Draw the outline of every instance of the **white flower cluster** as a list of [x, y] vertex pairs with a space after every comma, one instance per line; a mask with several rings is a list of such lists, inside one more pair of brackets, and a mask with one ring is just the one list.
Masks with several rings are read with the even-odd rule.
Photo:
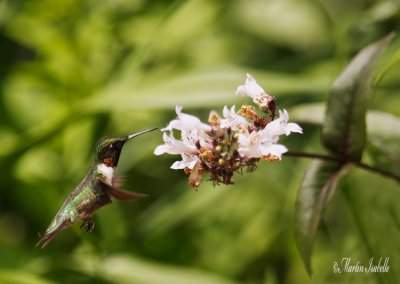
[[[209, 172], [214, 183], [222, 182], [227, 184], [231, 183], [231, 177], [234, 172], [246, 166], [253, 167], [257, 159], [272, 160], [280, 160], [283, 153], [288, 151], [284, 145], [278, 144], [279, 136], [288, 135], [293, 132], [302, 133], [302, 128], [298, 124], [288, 122], [289, 116], [286, 110], [279, 111], [279, 118], [275, 118], [275, 99], [263, 90], [252, 76], [247, 74], [246, 83], [238, 87], [236, 94], [240, 96], [250, 96], [264, 115], [262, 117], [250, 106], [243, 105], [239, 111], [235, 112], [235, 105], [229, 109], [226, 105], [223, 110], [223, 119], [214, 112], [210, 113], [209, 124], [202, 123], [197, 117], [182, 112], [182, 107], [176, 106], [177, 118], [171, 121], [168, 126], [162, 129], [164, 144], [160, 145], [155, 149], [154, 154], [159, 155], [166, 153], [181, 155], [182, 159], [172, 164], [171, 169], [185, 169], [186, 172], [191, 173], [190, 184], [196, 188], [199, 184], [203, 173]], [[181, 132], [178, 140], [174, 135], [174, 130]]]

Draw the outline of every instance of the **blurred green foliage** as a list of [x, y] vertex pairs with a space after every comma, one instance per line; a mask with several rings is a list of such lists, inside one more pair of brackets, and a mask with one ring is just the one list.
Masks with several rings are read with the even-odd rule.
[[[175, 157], [151, 155], [154, 149], [161, 141], [161, 135], [154, 133], [138, 138], [125, 146], [118, 171], [127, 177], [126, 188], [150, 194], [148, 199], [127, 203], [116, 202], [96, 213], [97, 226], [92, 234], [81, 231], [78, 224], [58, 235], [44, 251], [34, 247], [38, 232], [43, 232], [64, 199], [85, 174], [91, 163], [93, 145], [99, 137], [109, 134], [126, 134], [152, 127], [162, 127], [175, 115], [173, 111], [176, 104], [206, 120], [210, 109], [221, 111], [224, 105], [240, 104], [247, 100], [234, 95], [235, 88], [243, 83], [247, 72], [251, 73], [269, 94], [276, 95], [279, 108], [296, 108], [313, 103], [326, 102], [331, 84], [349, 60], [362, 46], [399, 28], [400, 4], [394, 0], [321, 1], [301, 0], [170, 1], [114, 0], [80, 1], [74, 0], [46, 1], [0, 0], [0, 168], [2, 184], [0, 190], [0, 283], [306, 283], [310, 282], [295, 246], [293, 234], [294, 203], [299, 185], [310, 161], [285, 157], [281, 163], [261, 163], [256, 172], [237, 177], [235, 186], [213, 188], [211, 183], [204, 182], [197, 193], [189, 189], [185, 174], [168, 169]], [[400, 195], [398, 184], [358, 169], [342, 180], [324, 217], [314, 253], [314, 283], [396, 283], [400, 265], [400, 210], [397, 205]], [[393, 63], [374, 91], [371, 108], [400, 116], [399, 78], [400, 67]], [[390, 273], [363, 274], [357, 273], [333, 274], [333, 262], [346, 257], [365, 262], [381, 257], [390, 257]], [[285, 140], [289, 149], [316, 152], [321, 151], [319, 137], [320, 127], [312, 124], [312, 118], [292, 115], [304, 128], [304, 134]], [[385, 143], [385, 137], [379, 135], [370, 146], [363, 160], [393, 169], [389, 162], [380, 158], [376, 143]], [[400, 40], [396, 37], [381, 60], [381, 66], [390, 63], [399, 48]]]

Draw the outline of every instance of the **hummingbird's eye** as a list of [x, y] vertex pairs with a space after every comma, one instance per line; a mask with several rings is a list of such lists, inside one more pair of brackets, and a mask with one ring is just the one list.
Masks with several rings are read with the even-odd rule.
[[111, 143], [109, 146], [109, 148], [113, 148], [113, 144], [115, 143]]

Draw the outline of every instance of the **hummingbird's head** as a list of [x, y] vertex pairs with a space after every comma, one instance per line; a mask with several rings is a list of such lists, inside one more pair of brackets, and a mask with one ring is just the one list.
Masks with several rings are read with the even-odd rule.
[[135, 137], [140, 135], [158, 129], [156, 128], [151, 129], [139, 132], [126, 136], [110, 136], [102, 137], [97, 143], [95, 148], [94, 157], [95, 163], [99, 164], [103, 163], [106, 167], [116, 167], [118, 163], [121, 151], [124, 144], [129, 140]]

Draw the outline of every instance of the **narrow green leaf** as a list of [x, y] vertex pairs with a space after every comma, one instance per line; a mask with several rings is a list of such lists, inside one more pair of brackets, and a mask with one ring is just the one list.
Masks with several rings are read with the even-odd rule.
[[321, 216], [329, 201], [332, 197], [335, 191], [336, 185], [342, 175], [344, 175], [348, 168], [341, 163], [317, 160], [314, 160], [306, 173], [297, 197], [295, 211], [295, 234], [297, 246], [303, 259], [304, 263], [309, 274], [311, 276], [312, 272], [311, 265], [311, 257], [314, 244], [318, 227], [320, 222]]
[[359, 161], [362, 155], [366, 139], [366, 126], [365, 119], [372, 76], [376, 66], [378, 58], [393, 37], [391, 33], [390, 35], [362, 49], [333, 83], [322, 130], [322, 141], [327, 148], [334, 153], [354, 161]]

